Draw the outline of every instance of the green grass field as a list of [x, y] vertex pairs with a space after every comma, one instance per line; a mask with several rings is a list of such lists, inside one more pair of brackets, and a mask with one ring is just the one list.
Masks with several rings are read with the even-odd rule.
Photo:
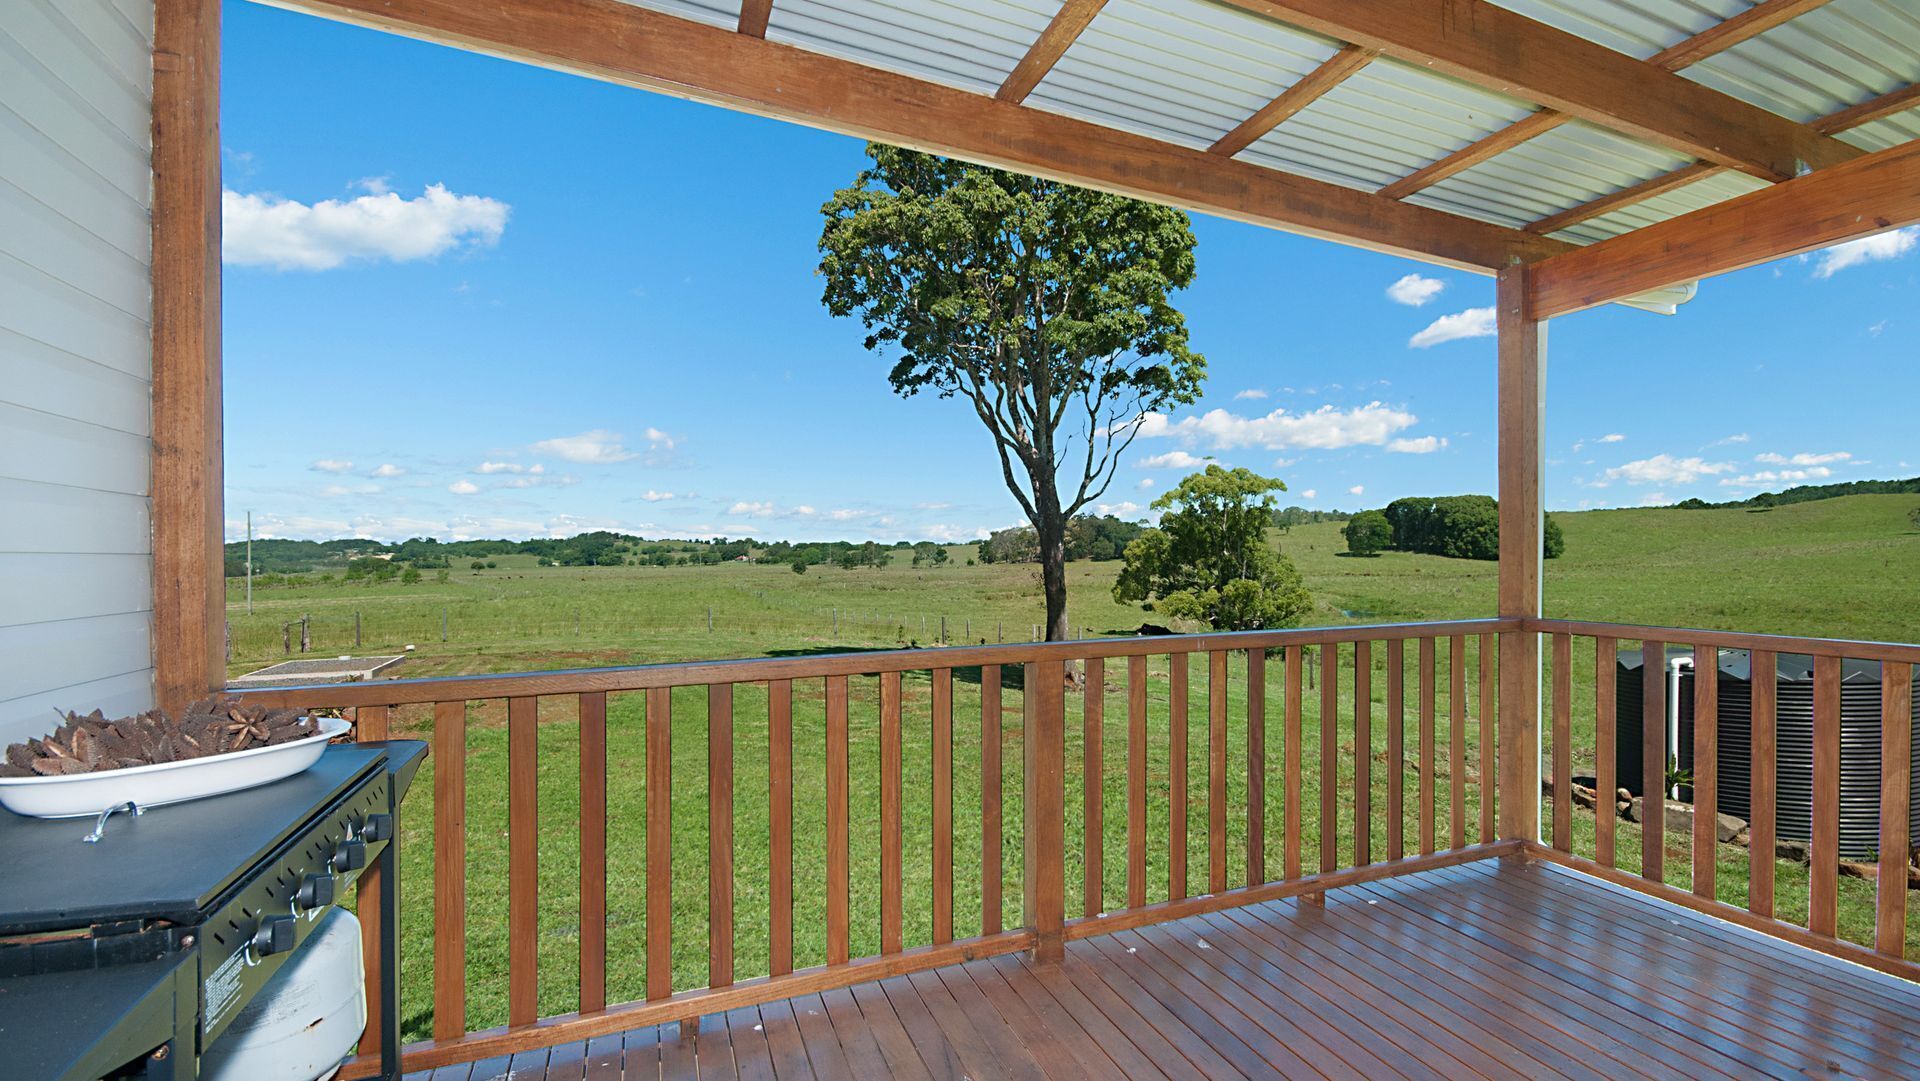
[[[738, 564], [680, 568], [535, 568], [530, 557], [504, 557], [494, 571], [452, 570], [448, 584], [311, 583], [256, 592], [252, 616], [229, 588], [235, 674], [283, 658], [283, 626], [307, 615], [318, 655], [415, 648], [401, 675], [508, 671], [932, 644], [945, 617], [949, 641], [1026, 641], [1041, 618], [1035, 567], [965, 566], [966, 548], [945, 567], [848, 570]], [[1553, 616], [1855, 638], [1915, 640], [1920, 538], [1906, 524], [1914, 496], [1853, 496], [1763, 512], [1646, 510], [1560, 514], [1569, 554], [1547, 565], [1547, 612]], [[1396, 553], [1368, 559], [1347, 558], [1337, 524], [1317, 524], [1273, 538], [1299, 565], [1320, 606], [1310, 623], [1337, 624], [1482, 617], [1494, 611], [1495, 566]], [[469, 710], [468, 1027], [505, 1020], [506, 733], [503, 707], [487, 702]], [[540, 733], [541, 1012], [573, 1010], [577, 985], [577, 738], [571, 701], [543, 702]], [[614, 695], [609, 708], [609, 998], [638, 998], [644, 985], [644, 758], [639, 697]], [[706, 696], [697, 687], [674, 694], [675, 986], [703, 985], [706, 960]], [[766, 969], [766, 755], [764, 689], [738, 689], [735, 722], [737, 975]], [[824, 745], [820, 687], [812, 680], [795, 687], [796, 963], [824, 960]], [[431, 1029], [432, 763], [427, 764], [404, 816], [403, 1001], [408, 1039]], [[876, 681], [855, 679], [852, 697], [855, 955], [878, 950], [877, 830], [879, 759]], [[909, 675], [905, 693], [906, 927], [909, 945], [930, 939], [929, 678]], [[979, 675], [962, 669], [954, 684], [956, 933], [979, 928]], [[1104, 905], [1124, 903], [1124, 665], [1111, 665], [1105, 682]], [[1168, 666], [1161, 657], [1150, 665], [1150, 900], [1167, 893]], [[1196, 657], [1190, 687], [1188, 883], [1198, 893], [1207, 882], [1206, 663]], [[1447, 845], [1450, 785], [1463, 783], [1468, 839], [1477, 837], [1479, 707], [1469, 676], [1467, 773], [1455, 779], [1447, 768], [1446, 642], [1441, 644], [1437, 707], [1439, 844]], [[1155, 616], [1112, 602], [1108, 590], [1118, 563], [1071, 565], [1071, 622], [1094, 637], [1127, 632]], [[1229, 685], [1229, 882], [1244, 880], [1246, 659], [1233, 657]], [[1020, 864], [1020, 695], [1011, 684], [1005, 697], [1005, 921], [1018, 924]], [[1266, 839], [1269, 875], [1281, 869], [1281, 668], [1268, 662]], [[1372, 855], [1386, 851], [1385, 654], [1375, 647], [1372, 686]], [[1304, 694], [1304, 866], [1318, 867], [1319, 689]], [[1081, 694], [1069, 695], [1069, 903], [1077, 914], [1081, 869]], [[1353, 705], [1345, 681], [1338, 714], [1341, 862], [1352, 858]], [[1575, 651], [1573, 757], [1577, 774], [1593, 763], [1591, 651]], [[1872, 932], [1872, 883], [1842, 878], [1842, 934], [1861, 941]], [[1747, 851], [1723, 846], [1717, 884], [1722, 899], [1744, 903]], [[1805, 919], [1805, 868], [1779, 863], [1779, 914]], [[405, 709], [394, 719], [398, 734], [428, 736], [431, 713]], [[1669, 837], [1669, 881], [1689, 884], [1684, 840]], [[1619, 865], [1638, 867], [1638, 831], [1622, 822]], [[1591, 815], [1574, 814], [1576, 850], [1592, 853]], [[1407, 840], [1414, 848], [1415, 771], [1407, 770]], [[1408, 647], [1409, 758], [1418, 667]]]

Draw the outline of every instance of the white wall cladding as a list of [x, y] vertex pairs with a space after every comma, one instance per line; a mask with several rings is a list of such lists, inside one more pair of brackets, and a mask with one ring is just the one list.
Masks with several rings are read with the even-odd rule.
[[150, 358], [150, 192], [151, 0], [5, 0], [0, 3], [0, 744], [52, 728], [56, 707], [129, 712], [151, 704]]

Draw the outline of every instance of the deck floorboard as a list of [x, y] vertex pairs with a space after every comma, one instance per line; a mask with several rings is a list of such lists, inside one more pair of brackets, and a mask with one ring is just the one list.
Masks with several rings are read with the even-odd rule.
[[1901, 1077], [1920, 1053], [1920, 987], [1540, 862], [1489, 860], [1332, 890], [1322, 906], [1287, 899], [1071, 942], [1057, 965], [1013, 954], [735, 1010], [687, 1026], [667, 1025], [416, 1075], [408, 1079], [595, 1081], [736, 1078], [800, 1081], [879, 1077], [1024, 1081], [1100, 1081], [1107, 1078], [1405, 1078], [1426, 1081], [1464, 1077], [1693, 1078]]

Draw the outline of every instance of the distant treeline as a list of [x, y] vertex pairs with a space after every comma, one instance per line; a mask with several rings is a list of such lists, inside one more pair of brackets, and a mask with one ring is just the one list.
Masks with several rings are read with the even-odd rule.
[[[288, 574], [322, 571], [383, 580], [394, 575], [379, 572], [375, 564], [402, 569], [484, 568], [501, 555], [534, 555], [541, 566], [675, 566], [719, 564], [741, 560], [854, 567], [886, 565], [897, 551], [910, 552], [915, 566], [946, 562], [946, 548], [932, 542], [881, 544], [842, 541], [798, 544], [718, 537], [707, 540], [654, 540], [607, 531], [593, 531], [566, 538], [540, 538], [518, 541], [499, 539], [446, 542], [424, 537], [393, 544], [364, 538], [322, 541], [266, 539], [253, 541], [254, 574]], [[226, 573], [231, 578], [246, 574], [246, 542], [232, 542], [225, 546]]]
[[[1066, 541], [1066, 558], [1070, 561], [1090, 560], [1107, 561], [1121, 558], [1127, 545], [1146, 528], [1140, 523], [1125, 521], [1110, 515], [1077, 515], [1068, 521]], [[982, 563], [1039, 562], [1037, 535], [1031, 527], [1021, 526], [996, 531], [986, 540], [978, 543], [978, 560]]]
[[1290, 506], [1273, 511], [1272, 524], [1283, 531], [1287, 531], [1298, 525], [1316, 524], [1323, 522], [1344, 522], [1353, 517], [1352, 513], [1335, 510], [1323, 510], [1311, 509], [1298, 506]]
[[1716, 503], [1692, 498], [1673, 504], [1678, 509], [1766, 508], [1860, 494], [1920, 494], [1920, 477], [1901, 480], [1866, 480], [1828, 484], [1796, 486], [1778, 493], [1764, 492], [1746, 499]]
[[[1410, 497], [1394, 501], [1381, 511], [1367, 511], [1353, 517], [1347, 530], [1350, 551], [1366, 555], [1383, 549], [1479, 560], [1499, 559], [1499, 519], [1497, 501], [1486, 494], [1440, 497]], [[1564, 535], [1550, 513], [1544, 522], [1544, 557], [1556, 558], [1565, 551]]]

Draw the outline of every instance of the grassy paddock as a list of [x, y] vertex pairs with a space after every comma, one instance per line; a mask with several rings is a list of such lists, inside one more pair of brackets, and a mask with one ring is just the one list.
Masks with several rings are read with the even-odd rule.
[[[251, 618], [230, 590], [236, 673], [281, 658], [281, 625], [310, 613], [318, 654], [348, 652], [354, 612], [361, 612], [363, 652], [415, 644], [407, 676], [838, 651], [932, 642], [944, 614], [950, 640], [1025, 640], [1040, 617], [1034, 569], [958, 562], [937, 570], [816, 568], [800, 577], [785, 568], [738, 564], [701, 568], [536, 568], [522, 556], [492, 571], [453, 570], [448, 584], [366, 586], [315, 582], [257, 593]], [[1617, 511], [1562, 515], [1570, 554], [1547, 565], [1547, 606], [1551, 616], [1841, 637], [1914, 640], [1920, 540], [1905, 524], [1913, 496], [1860, 496], [1756, 512]], [[1319, 604], [1314, 624], [1484, 617], [1494, 610], [1495, 567], [1408, 554], [1346, 558], [1337, 526], [1320, 524], [1274, 539], [1300, 566]], [[468, 1025], [478, 1028], [505, 1021], [506, 724], [501, 703], [476, 703], [469, 709]], [[577, 994], [577, 728], [571, 699], [542, 701], [540, 733], [540, 1011], [573, 1010]], [[614, 695], [609, 704], [609, 999], [638, 998], [644, 985], [644, 744], [640, 695]], [[707, 874], [705, 693], [696, 687], [674, 693], [675, 986], [705, 983]], [[767, 943], [765, 689], [747, 684], [735, 693], [736, 975], [765, 971]], [[824, 736], [820, 682], [795, 683], [795, 952], [801, 966], [824, 958]], [[427, 763], [403, 820], [403, 998], [408, 1039], [430, 1032], [432, 953], [432, 762]], [[878, 692], [874, 678], [851, 681], [854, 953], [878, 949]], [[905, 930], [909, 945], [930, 938], [930, 688], [925, 673], [907, 676], [904, 703]], [[955, 929], [962, 936], [979, 928], [979, 693], [976, 673], [956, 672], [954, 714]], [[1104, 691], [1104, 905], [1125, 902], [1125, 667], [1109, 663]], [[1164, 657], [1152, 660], [1149, 696], [1149, 900], [1167, 895], [1168, 667]], [[1189, 671], [1189, 891], [1207, 885], [1206, 663], [1195, 656]], [[1004, 922], [1018, 924], [1021, 838], [1021, 698], [1011, 672], [1004, 702]], [[1244, 881], [1247, 686], [1244, 654], [1231, 657], [1227, 774], [1229, 883]], [[1117, 564], [1071, 566], [1072, 623], [1095, 635], [1123, 632], [1154, 616], [1114, 603], [1108, 593]], [[1284, 671], [1277, 656], [1266, 665], [1268, 874], [1281, 872]], [[1068, 694], [1068, 899], [1077, 914], [1083, 863], [1080, 693]], [[1319, 866], [1319, 691], [1303, 693], [1303, 867]], [[1374, 646], [1372, 692], [1373, 855], [1384, 854], [1387, 769], [1385, 646]], [[1351, 861], [1354, 758], [1350, 663], [1344, 663], [1337, 722], [1340, 862]], [[1593, 653], [1583, 639], [1574, 649], [1572, 757], [1576, 774], [1593, 770]], [[1449, 844], [1447, 648], [1438, 648], [1435, 781], [1440, 846]], [[1477, 643], [1469, 640], [1465, 791], [1469, 840], [1478, 826]], [[1840, 933], [1853, 941], [1871, 941], [1872, 883], [1841, 878]], [[1407, 645], [1407, 847], [1415, 850], [1417, 674], [1413, 645]], [[1804, 923], [1808, 882], [1803, 866], [1779, 862], [1777, 913]], [[1722, 845], [1716, 883], [1721, 900], [1745, 903], [1747, 851]], [[1690, 885], [1687, 842], [1668, 836], [1667, 881]], [[399, 735], [430, 736], [431, 711], [402, 709], [393, 720]], [[1638, 868], [1638, 827], [1619, 823], [1618, 865]], [[1574, 850], [1593, 853], [1593, 814], [1575, 809]], [[1910, 953], [1920, 946], [1919, 910], [1909, 922]], [[437, 640], [444, 609], [450, 640]]]

